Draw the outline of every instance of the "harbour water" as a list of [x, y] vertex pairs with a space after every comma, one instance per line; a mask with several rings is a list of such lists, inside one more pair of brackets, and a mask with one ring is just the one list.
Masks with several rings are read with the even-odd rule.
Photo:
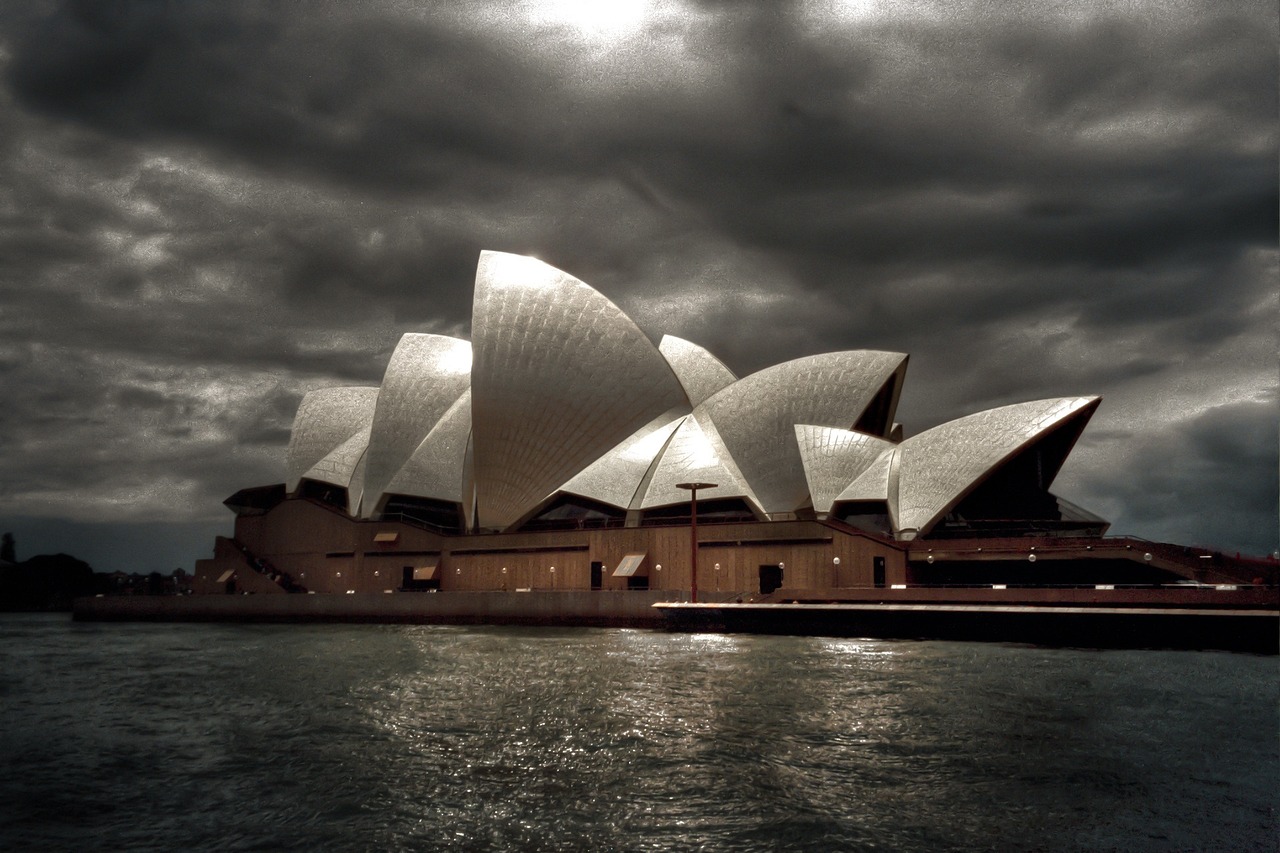
[[1050, 649], [992, 644], [673, 634], [638, 630], [346, 625], [79, 624], [63, 616], [0, 615], [0, 850], [260, 850], [1276, 850], [1280, 795], [1280, 670], [1276, 658], [1227, 653]]

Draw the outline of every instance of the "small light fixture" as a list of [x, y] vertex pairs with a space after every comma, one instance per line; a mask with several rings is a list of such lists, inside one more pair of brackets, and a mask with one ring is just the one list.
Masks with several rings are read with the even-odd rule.
[[833, 558], [833, 564], [837, 566], [839, 566], [841, 562], [841, 558], [837, 556]]
[[661, 572], [662, 568], [661, 564], [656, 564], [655, 569], [655, 570]]
[[1034, 553], [1028, 555], [1028, 561], [1033, 563], [1036, 561], [1037, 557]]
[[716, 562], [714, 566], [715, 571], [719, 572], [721, 568], [720, 563]]
[[778, 562], [778, 567], [780, 570], [785, 569], [785, 563], [783, 562]]
[[934, 562], [934, 558], [932, 554], [929, 554], [926, 558], [926, 563], [931, 564]]
[[1150, 562], [1152, 559], [1152, 555], [1150, 552], [1146, 552], [1143, 557], [1144, 561]]
[[551, 566], [549, 570], [550, 574], [554, 574], [556, 570], [555, 566]]
[[503, 566], [501, 572], [502, 570], [502, 574], [507, 574], [507, 567]]

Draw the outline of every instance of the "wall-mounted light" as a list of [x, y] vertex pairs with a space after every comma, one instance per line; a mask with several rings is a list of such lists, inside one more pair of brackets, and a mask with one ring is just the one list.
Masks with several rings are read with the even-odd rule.
[[783, 562], [778, 562], [778, 567], [780, 570], [785, 569], [785, 563]]
[[718, 562], [714, 564], [714, 570], [718, 572], [721, 568], [720, 563], [718, 563]]
[[841, 562], [840, 557], [837, 556], [833, 558], [833, 564], [837, 566], [839, 566]]
[[1028, 555], [1028, 561], [1033, 563], [1035, 562], [1037, 558], [1036, 554], [1033, 553]]
[[655, 570], [659, 572], [663, 569], [662, 568], [661, 564], [656, 564], [655, 569]]
[[551, 574], [554, 574], [556, 570], [555, 566], [551, 566], [549, 570]]

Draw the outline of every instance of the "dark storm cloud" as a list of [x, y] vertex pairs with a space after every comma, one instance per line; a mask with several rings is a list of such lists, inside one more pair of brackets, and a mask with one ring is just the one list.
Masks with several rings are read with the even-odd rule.
[[[1280, 500], [1275, 479], [1256, 475], [1260, 471], [1274, 472], [1280, 468], [1276, 437], [1275, 398], [1214, 408], [1194, 418], [1183, 431], [1147, 436], [1124, 436], [1132, 454], [1123, 476], [1098, 477], [1096, 471], [1084, 484], [1084, 490], [1096, 493], [1098, 500], [1125, 507], [1125, 513], [1148, 532], [1148, 538], [1176, 541], [1189, 538], [1184, 531], [1213, 531], [1218, 538], [1210, 540], [1193, 539], [1186, 543], [1210, 546], [1224, 542], [1249, 542], [1256, 534], [1258, 507], [1275, 507]], [[1197, 490], [1208, 492], [1214, 499], [1201, 504], [1189, 503], [1185, 496]]]
[[[406, 330], [467, 335], [475, 257], [483, 247], [533, 254], [597, 286], [656, 337], [667, 331], [707, 345], [740, 374], [816, 351], [868, 347], [912, 353], [900, 416], [911, 432], [988, 406], [1071, 393], [1107, 398], [1058, 482], [1064, 496], [1091, 500], [1124, 531], [1266, 551], [1276, 546], [1275, 464], [1246, 454], [1275, 422], [1277, 13], [1271, 4], [988, 4], [654, 3], [645, 21], [585, 22], [553, 4], [481, 3], [420, 10], [407, 5], [76, 2], [0, 12], [0, 377], [13, 404], [0, 417], [11, 475], [0, 488], [5, 517], [65, 515], [93, 523], [160, 516], [174, 524], [220, 518], [220, 500], [240, 487], [278, 480], [293, 409], [309, 387], [377, 383], [395, 340]], [[1153, 482], [1159, 454], [1185, 459], [1177, 474]]]
[[285, 14], [253, 4], [70, 4], [34, 27], [27, 42], [31, 49], [17, 54], [10, 73], [16, 93], [36, 108], [90, 122], [119, 135], [194, 139], [272, 166], [324, 174], [328, 179], [371, 183], [384, 190], [465, 183], [469, 192], [498, 193], [501, 185], [458, 170], [460, 163], [520, 162], [533, 139], [542, 152], [561, 150], [556, 125], [534, 120], [544, 111], [561, 107], [546, 73], [480, 38], [432, 25], [354, 16], [337, 3], [320, 13]]

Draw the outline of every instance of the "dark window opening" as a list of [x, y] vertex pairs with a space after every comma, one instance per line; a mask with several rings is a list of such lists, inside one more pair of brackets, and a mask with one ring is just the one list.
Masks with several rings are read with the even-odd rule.
[[649, 578], [646, 576], [632, 576], [627, 578], [627, 586], [628, 590], [649, 590]]
[[1042, 481], [1044, 468], [1043, 455], [1038, 448], [1033, 447], [1002, 466], [957, 505], [952, 514], [962, 519], [985, 520], [1034, 520], [1057, 521], [1061, 518], [1056, 499], [1046, 490]]
[[897, 380], [897, 373], [887, 379], [854, 425], [852, 429], [881, 437], [887, 437], [892, 426], [892, 411], [894, 392]]
[[399, 521], [443, 533], [460, 533], [464, 529], [460, 503], [434, 499], [401, 495], [390, 495], [378, 519], [384, 521]]
[[883, 588], [886, 583], [886, 561], [884, 557], [880, 556], [873, 557], [873, 583], [876, 588]]
[[[751, 522], [756, 521], [756, 516], [743, 498], [722, 498], [703, 501], [698, 500], [698, 524], [705, 524]], [[691, 521], [690, 503], [686, 503], [651, 509], [643, 512], [640, 526], [659, 526], [688, 525]]]
[[860, 530], [879, 535], [892, 535], [891, 522], [886, 502], [881, 501], [863, 501], [851, 502], [841, 505], [838, 509], [837, 519]]
[[911, 585], [950, 586], [983, 586], [1003, 584], [1009, 587], [1089, 587], [1099, 584], [1123, 586], [1139, 586], [1175, 584], [1185, 580], [1181, 575], [1132, 560], [1101, 558], [1087, 559], [1039, 560], [1035, 563], [1025, 560], [943, 560], [931, 563], [916, 561], [909, 564], [910, 581]]
[[603, 564], [599, 561], [592, 561], [590, 565], [590, 581], [592, 590], [598, 590], [602, 589], [603, 570]]
[[773, 592], [782, 586], [783, 580], [783, 568], [775, 564], [759, 565], [759, 590], [762, 595], [767, 595]]
[[316, 501], [346, 512], [348, 504], [348, 492], [346, 488], [318, 481], [304, 479], [300, 482], [297, 497]]
[[625, 525], [626, 511], [601, 502], [574, 495], [561, 495], [556, 498], [540, 513], [520, 526], [520, 531], [595, 529], [621, 527]]

